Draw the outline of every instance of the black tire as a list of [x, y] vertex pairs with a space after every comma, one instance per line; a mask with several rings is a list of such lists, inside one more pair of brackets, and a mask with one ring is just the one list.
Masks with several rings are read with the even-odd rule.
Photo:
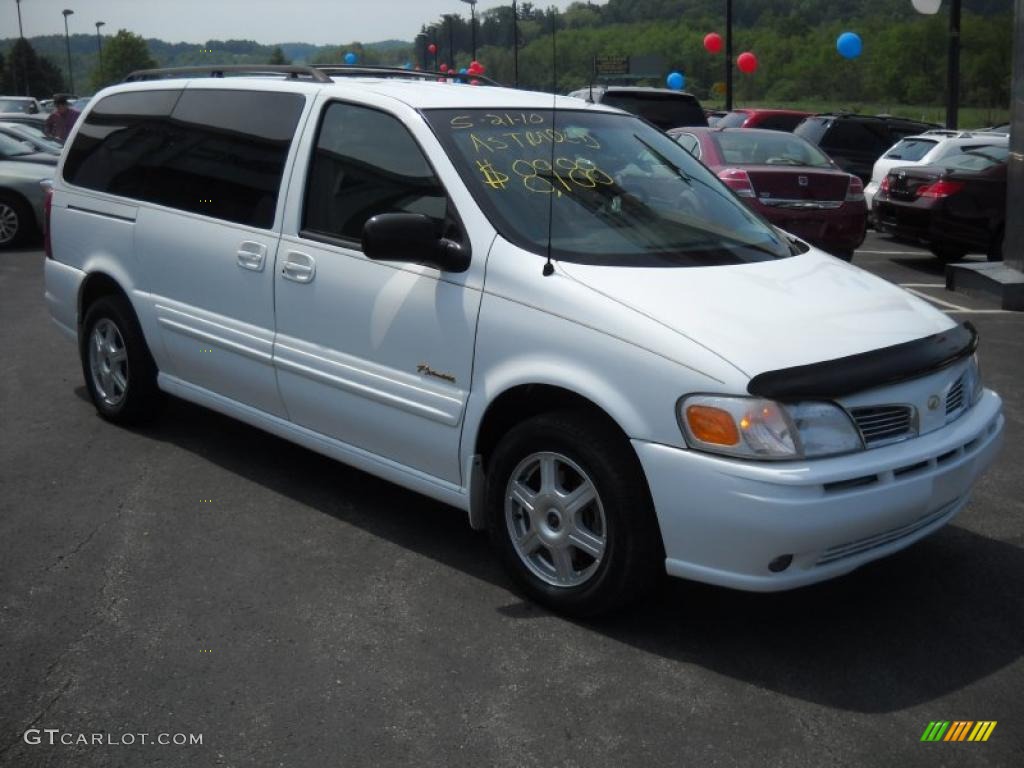
[[831, 254], [835, 257], [847, 262], [852, 262], [854, 257], [854, 250], [842, 250], [840, 251], [835, 251]]
[[963, 260], [966, 255], [966, 250], [962, 248], [948, 245], [932, 243], [928, 246], [933, 255], [943, 264], [947, 264]]
[[[156, 382], [157, 370], [132, 307], [124, 296], [108, 295], [98, 299], [87, 308], [79, 340], [80, 354], [85, 382], [91, 398], [100, 416], [111, 422], [122, 425], [136, 425], [150, 422], [157, 414], [162, 398]], [[98, 326], [111, 344], [92, 347], [98, 342], [93, 338]], [[93, 373], [93, 358], [99, 369]], [[124, 350], [121, 355], [116, 355], [115, 350]], [[104, 372], [110, 374], [105, 382]], [[116, 335], [110, 332], [111, 327], [116, 331]]]
[[1003, 260], [1003, 249], [1005, 230], [1002, 225], [994, 236], [987, 253], [987, 257], [988, 261], [998, 262]]
[[20, 197], [7, 193], [0, 193], [0, 248], [16, 247], [30, 239], [36, 232], [36, 226], [31, 209]]
[[[536, 416], [510, 430], [499, 442], [489, 461], [486, 500], [490, 538], [502, 561], [519, 586], [530, 598], [560, 613], [583, 618], [617, 610], [652, 589], [664, 570], [664, 551], [649, 491], [638, 459], [625, 437], [611, 426], [583, 411], [560, 411]], [[564, 532], [550, 527], [550, 516], [536, 531], [536, 535], [578, 533], [575, 520], [590, 516], [597, 520], [598, 510], [603, 511], [604, 550], [599, 560], [570, 544], [569, 560], [574, 578], [577, 564], [581, 573], [591, 570], [588, 577], [579, 584], [558, 587], [538, 576], [518, 553], [511, 528], [525, 524], [528, 515], [506, 514], [506, 493], [516, 471], [532, 457], [545, 452], [560, 455], [584, 471], [596, 492], [597, 500], [575, 512], [565, 512]], [[555, 563], [554, 548], [540, 546], [536, 552], [539, 562]], [[565, 486], [574, 471], [564, 464], [558, 473], [560, 490], [574, 490]], [[557, 514], [542, 498], [535, 507], [547, 507]], [[510, 509], [524, 510], [512, 501]], [[592, 525], [584, 530], [595, 531]]]

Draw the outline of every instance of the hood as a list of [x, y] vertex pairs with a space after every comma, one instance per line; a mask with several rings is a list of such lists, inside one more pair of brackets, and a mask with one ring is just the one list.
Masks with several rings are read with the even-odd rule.
[[640, 313], [709, 349], [751, 377], [763, 372], [824, 361], [883, 348], [937, 333], [956, 325], [949, 317], [893, 284], [812, 248], [808, 253], [784, 259], [740, 265], [690, 268], [620, 268], [560, 262], [562, 272], [593, 290]]

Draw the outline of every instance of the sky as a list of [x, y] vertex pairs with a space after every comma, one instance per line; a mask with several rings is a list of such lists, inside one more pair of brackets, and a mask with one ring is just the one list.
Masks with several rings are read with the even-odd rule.
[[[104, 33], [113, 34], [122, 27], [148, 38], [159, 38], [168, 42], [204, 42], [211, 39], [249, 39], [260, 43], [305, 42], [317, 44], [378, 41], [388, 39], [412, 40], [423, 24], [438, 19], [445, 13], [469, 14], [470, 6], [458, 0], [21, 0], [20, 4], [25, 36], [64, 33], [63, 8], [76, 11], [68, 20], [71, 33], [95, 33], [95, 21], [105, 21]], [[0, 38], [17, 36], [17, 9], [14, 0], [0, 0]], [[511, 0], [479, 0], [477, 11], [511, 4]], [[565, 8], [572, 0], [533, 0], [538, 8], [553, 5]]]

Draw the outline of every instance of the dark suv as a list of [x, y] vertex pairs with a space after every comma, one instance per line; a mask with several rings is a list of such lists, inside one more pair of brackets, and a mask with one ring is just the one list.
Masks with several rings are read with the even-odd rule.
[[640, 116], [664, 131], [680, 127], [707, 126], [708, 122], [703, 109], [696, 97], [686, 92], [660, 88], [633, 86], [596, 86], [580, 89], [568, 94], [571, 96], [615, 107]]
[[845, 114], [821, 114], [808, 117], [795, 128], [794, 133], [818, 146], [846, 171], [860, 177], [865, 184], [870, 180], [874, 164], [884, 152], [905, 136], [917, 134], [940, 126], [929, 123], [894, 117]]

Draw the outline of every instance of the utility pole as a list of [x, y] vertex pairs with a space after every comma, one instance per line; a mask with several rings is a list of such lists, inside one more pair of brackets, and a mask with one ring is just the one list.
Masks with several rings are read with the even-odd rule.
[[725, 62], [725, 78], [726, 94], [725, 110], [730, 112], [733, 108], [733, 15], [733, 0], [726, 0], [726, 39]]
[[[22, 18], [20, 10], [20, 4], [21, 0], [15, 0], [17, 8], [18, 23], [19, 29], [19, 41], [24, 41], [22, 22]], [[18, 76], [17, 78], [18, 61], [12, 61], [11, 71], [14, 81], [14, 92], [18, 93]], [[24, 88], [25, 90], [24, 95], [27, 96], [29, 95], [27, 76], [23, 71]]]

